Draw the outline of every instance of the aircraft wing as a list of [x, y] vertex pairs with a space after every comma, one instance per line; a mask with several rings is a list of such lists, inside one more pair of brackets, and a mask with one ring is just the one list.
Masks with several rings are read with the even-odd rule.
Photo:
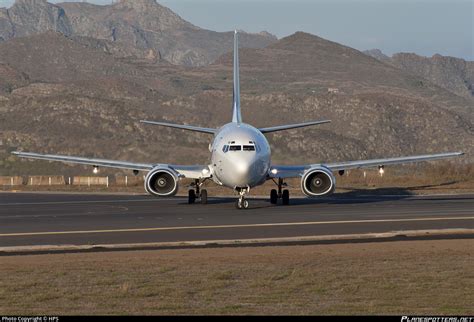
[[100, 159], [70, 156], [21, 152], [11, 152], [13, 154], [23, 158], [44, 160], [49, 161], [57, 161], [67, 163], [80, 164], [101, 167], [145, 171], [149, 171], [158, 166], [168, 167], [174, 170], [184, 177], [193, 179], [206, 178], [210, 177], [210, 172], [208, 166], [200, 165], [193, 165], [189, 166], [181, 165], [161, 164], [143, 163], [136, 163], [123, 161]]
[[305, 171], [313, 167], [322, 166], [326, 167], [333, 171], [334, 171], [365, 168], [383, 166], [388, 165], [409, 163], [425, 161], [430, 161], [456, 157], [465, 154], [461, 152], [456, 152], [454, 153], [448, 153], [425, 155], [403, 157], [355, 161], [321, 164], [314, 164], [291, 166], [281, 166], [275, 165], [271, 167], [269, 174], [270, 178], [285, 178], [298, 177], [303, 175]]

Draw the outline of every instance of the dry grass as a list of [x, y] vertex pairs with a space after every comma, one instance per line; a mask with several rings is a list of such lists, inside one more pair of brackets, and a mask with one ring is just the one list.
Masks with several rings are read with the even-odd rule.
[[473, 240], [454, 240], [450, 241], [431, 241], [280, 247], [125, 252], [7, 257], [0, 257], [0, 313], [9, 315], [68, 314], [444, 314], [465, 315], [474, 314], [474, 273], [472, 269], [474, 250]]
[[365, 170], [366, 175], [364, 178], [364, 170], [354, 170], [350, 171], [342, 177], [338, 177], [338, 187], [342, 190], [375, 189], [398, 188], [402, 191], [404, 190], [408, 193], [418, 194], [434, 192], [470, 192], [474, 191], [474, 164], [456, 164], [448, 162], [440, 162], [440, 163], [424, 165], [392, 167], [387, 167], [383, 176], [379, 175], [378, 170]]

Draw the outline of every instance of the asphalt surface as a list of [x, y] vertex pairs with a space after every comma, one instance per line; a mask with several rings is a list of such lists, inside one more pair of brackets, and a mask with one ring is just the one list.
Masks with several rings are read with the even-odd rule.
[[265, 199], [250, 199], [250, 210], [236, 210], [233, 198], [210, 198], [207, 205], [196, 204], [188, 206], [186, 198], [158, 199], [148, 196], [100, 195], [31, 193], [0, 193], [0, 247], [36, 245], [83, 245], [141, 243], [243, 239], [376, 233], [395, 231], [457, 228], [474, 229], [474, 195], [446, 196], [334, 196], [330, 198], [316, 200], [308, 199], [292, 199], [290, 206], [272, 205]]

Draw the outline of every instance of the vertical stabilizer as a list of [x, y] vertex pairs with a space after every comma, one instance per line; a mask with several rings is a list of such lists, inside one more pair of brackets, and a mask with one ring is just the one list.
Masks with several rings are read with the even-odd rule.
[[234, 60], [233, 71], [234, 75], [233, 80], [233, 107], [232, 122], [236, 123], [240, 123], [242, 122], [240, 102], [240, 94], [239, 59], [239, 49], [238, 34], [237, 29], [234, 34]]

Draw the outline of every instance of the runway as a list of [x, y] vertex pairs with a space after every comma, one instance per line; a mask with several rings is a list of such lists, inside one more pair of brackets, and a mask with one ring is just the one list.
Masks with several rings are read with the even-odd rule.
[[208, 205], [188, 205], [185, 198], [174, 198], [158, 199], [146, 196], [101, 195], [33, 193], [0, 193], [0, 247], [48, 245], [81, 245], [145, 243], [276, 238], [377, 233], [412, 230], [453, 229], [474, 229], [474, 195], [450, 196], [335, 196], [319, 200], [305, 199], [292, 199], [291, 206], [274, 206], [265, 199], [252, 199], [250, 210], [236, 210], [233, 198], [211, 198]]

